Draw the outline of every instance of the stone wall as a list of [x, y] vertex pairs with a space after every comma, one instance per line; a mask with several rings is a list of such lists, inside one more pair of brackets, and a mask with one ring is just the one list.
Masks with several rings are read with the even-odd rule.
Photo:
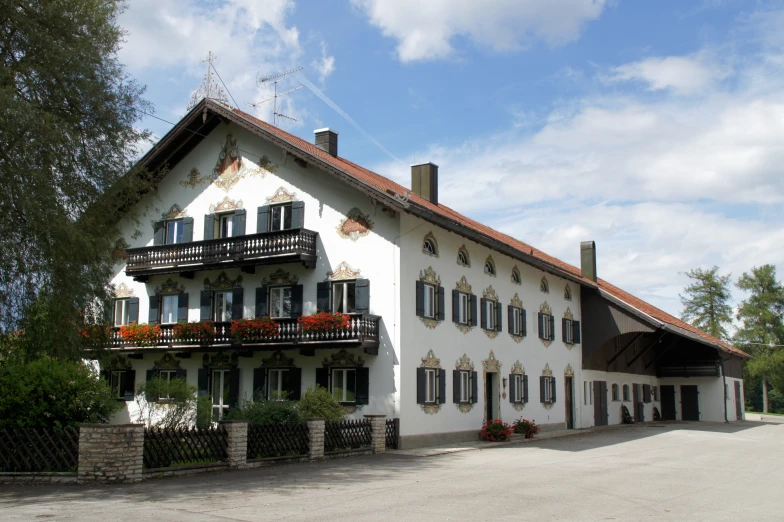
[[142, 478], [144, 435], [144, 426], [137, 424], [114, 425], [92, 424], [82, 424], [80, 428], [79, 443], [79, 457], [77, 474], [79, 483], [121, 483], [140, 482]]

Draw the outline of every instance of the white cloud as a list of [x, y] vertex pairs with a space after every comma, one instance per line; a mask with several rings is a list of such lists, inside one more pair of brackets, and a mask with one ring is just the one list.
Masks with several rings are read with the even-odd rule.
[[327, 47], [325, 42], [321, 42], [321, 48], [322, 54], [319, 61], [313, 62], [312, 66], [318, 74], [319, 82], [323, 85], [326, 79], [333, 73], [335, 60], [334, 56], [327, 56]]
[[602, 78], [605, 82], [610, 83], [635, 81], [647, 84], [647, 88], [652, 91], [663, 90], [671, 90], [680, 94], [696, 94], [712, 88], [720, 81], [725, 79], [732, 74], [732, 69], [728, 66], [719, 63], [707, 53], [701, 53], [691, 56], [680, 56], [652, 57], [613, 68], [610, 73]]
[[450, 56], [454, 51], [452, 41], [459, 37], [466, 37], [478, 44], [499, 51], [508, 51], [523, 48], [535, 39], [540, 39], [552, 45], [561, 45], [577, 39], [584, 24], [599, 17], [607, 0], [496, 0], [491, 2], [439, 0], [352, 0], [353, 4], [365, 14], [373, 25], [379, 27], [383, 34], [398, 40], [397, 53], [402, 62], [439, 59]]

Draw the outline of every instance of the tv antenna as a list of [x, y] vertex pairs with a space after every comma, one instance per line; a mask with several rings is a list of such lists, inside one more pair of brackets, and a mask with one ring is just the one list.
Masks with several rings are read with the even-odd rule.
[[298, 121], [294, 118], [278, 112], [278, 98], [285, 96], [304, 87], [301, 85], [293, 89], [280, 93], [277, 92], [277, 85], [279, 81], [287, 76], [303, 70], [303, 67], [299, 67], [288, 71], [260, 78], [257, 75], [257, 83], [266, 87], [271, 82], [273, 85], [273, 96], [254, 104], [250, 104], [254, 107], [257, 107], [269, 101], [273, 101], [273, 124], [277, 126], [281, 118], [283, 118], [294, 121]]
[[192, 95], [187, 108], [189, 110], [195, 106], [204, 98], [215, 100], [225, 105], [230, 106], [226, 92], [218, 82], [213, 74], [214, 67], [213, 62], [218, 58], [210, 51], [206, 60], [202, 62], [207, 64], [207, 70], [205, 76], [196, 91]]

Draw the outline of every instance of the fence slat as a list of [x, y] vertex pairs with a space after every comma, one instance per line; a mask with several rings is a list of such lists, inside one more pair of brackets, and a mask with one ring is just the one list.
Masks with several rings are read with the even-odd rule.
[[360, 449], [371, 448], [372, 444], [372, 429], [370, 419], [359, 419], [355, 420], [346, 420], [339, 422], [325, 422], [325, 453], [339, 453], [342, 451]]
[[256, 459], [276, 457], [300, 457], [307, 456], [309, 452], [309, 441], [307, 425], [303, 424], [286, 424], [272, 425], [250, 424], [248, 431], [248, 459]]
[[78, 430], [74, 428], [67, 428], [59, 430], [40, 428], [7, 428], [0, 432], [0, 472], [60, 472], [75, 471], [78, 465]]
[[143, 457], [144, 466], [148, 469], [171, 467], [173, 464], [182, 465], [225, 461], [227, 457], [227, 432], [222, 426], [201, 429], [197, 428], [146, 428], [145, 433]]

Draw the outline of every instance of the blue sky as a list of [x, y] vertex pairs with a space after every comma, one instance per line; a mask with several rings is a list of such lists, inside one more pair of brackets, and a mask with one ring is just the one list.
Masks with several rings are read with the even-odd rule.
[[[355, 0], [343, 2], [226, 0], [221, 2], [135, 0], [119, 21], [129, 32], [120, 56], [132, 75], [147, 86], [158, 117], [176, 123], [205, 72], [202, 60], [210, 50], [219, 56], [215, 65], [240, 107], [269, 121], [271, 108], [252, 109], [249, 104], [265, 98], [254, 78], [300, 66], [306, 69], [280, 85], [283, 90], [309, 80], [383, 146], [376, 145], [306, 87], [286, 99], [283, 111], [299, 119], [280, 126], [308, 140], [314, 129], [329, 126], [340, 131], [340, 155], [408, 185], [410, 164], [430, 160], [440, 165], [441, 202], [577, 265], [580, 240], [597, 240], [599, 275], [676, 315], [681, 311], [678, 296], [689, 268], [718, 265], [735, 277], [757, 264], [772, 263], [784, 271], [784, 175], [784, 34], [784, 2], [713, 0], [641, 2], [629, 0], [496, 0], [492, 2], [458, 2], [454, 0]], [[141, 124], [161, 137], [171, 125], [147, 117]]]

